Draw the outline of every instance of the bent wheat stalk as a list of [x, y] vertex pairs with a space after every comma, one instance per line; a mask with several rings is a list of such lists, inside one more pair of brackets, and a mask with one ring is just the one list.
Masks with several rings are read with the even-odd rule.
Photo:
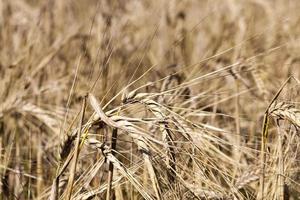
[[[278, 97], [283, 89], [289, 81], [291, 78], [295, 78], [291, 76], [286, 80], [275, 95], [266, 110], [264, 116], [262, 132], [261, 138], [262, 136], [261, 147], [261, 171], [262, 171], [260, 179], [260, 189], [261, 195], [260, 199], [264, 200], [264, 185], [265, 167], [265, 147], [268, 136], [269, 114], [270, 116], [271, 107]], [[258, 194], [259, 196], [259, 193]]]
[[300, 127], [300, 120], [299, 118], [300, 114], [299, 110], [296, 109], [292, 106], [287, 104], [281, 103], [276, 103], [276, 101], [282, 91], [287, 84], [291, 79], [294, 79], [299, 85], [299, 82], [295, 77], [291, 76], [282, 84], [278, 91], [273, 98], [266, 110], [264, 116], [262, 132], [261, 151], [261, 169], [262, 171], [260, 179], [260, 189], [261, 195], [260, 199], [264, 200], [264, 189], [265, 159], [265, 146], [267, 141], [268, 135], [268, 131], [269, 119], [270, 115], [279, 117], [279, 118], [287, 120], [297, 127]]
[[100, 119], [109, 126], [116, 129], [119, 129], [126, 132], [132, 137], [134, 141], [137, 145], [140, 150], [142, 150], [144, 160], [148, 169], [148, 170], [152, 183], [157, 199], [161, 199], [161, 193], [159, 184], [157, 176], [155, 172], [155, 170], [152, 164], [151, 164], [149, 147], [146, 136], [148, 135], [143, 132], [143, 131], [137, 129], [137, 128], [127, 121], [116, 121], [112, 120], [117, 116], [114, 116], [110, 118], [107, 116], [99, 105], [100, 105], [95, 96], [91, 94], [89, 94], [89, 100], [91, 105], [97, 114]]

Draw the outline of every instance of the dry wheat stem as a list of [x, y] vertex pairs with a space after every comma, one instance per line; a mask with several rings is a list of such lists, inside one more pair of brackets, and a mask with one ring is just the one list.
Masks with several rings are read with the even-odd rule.
[[77, 138], [75, 146], [75, 150], [73, 158], [73, 162], [70, 170], [70, 174], [67, 187], [67, 194], [66, 199], [69, 200], [70, 200], [72, 195], [73, 185], [75, 177], [77, 162], [78, 162], [78, 158], [80, 150], [80, 143], [82, 128], [85, 113], [86, 105], [86, 97], [84, 97], [83, 100], [81, 112], [81, 116], [78, 129]]

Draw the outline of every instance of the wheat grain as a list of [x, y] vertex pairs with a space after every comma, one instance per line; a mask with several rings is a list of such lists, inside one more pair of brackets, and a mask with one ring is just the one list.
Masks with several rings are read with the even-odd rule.
[[294, 105], [285, 103], [286, 102], [276, 102], [276, 101], [271, 105], [270, 110], [270, 114], [275, 117], [279, 119], [283, 119], [288, 121], [294, 125], [299, 128], [300, 126], [300, 110], [294, 107]]

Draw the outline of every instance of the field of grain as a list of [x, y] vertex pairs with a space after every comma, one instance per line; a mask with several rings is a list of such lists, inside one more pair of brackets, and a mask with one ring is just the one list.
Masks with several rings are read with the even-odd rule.
[[0, 0], [0, 200], [13, 199], [86, 200], [90, 199], [121, 200], [187, 200], [191, 199], [206, 200], [300, 200], [300, 130], [300, 1], [294, 0], [78, 0]]

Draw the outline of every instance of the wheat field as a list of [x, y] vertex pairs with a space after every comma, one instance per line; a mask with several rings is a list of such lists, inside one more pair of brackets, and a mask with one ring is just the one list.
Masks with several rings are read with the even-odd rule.
[[300, 200], [300, 130], [300, 1], [293, 0], [115, 0], [0, 0], [0, 199], [99, 200], [187, 200], [191, 199], [206, 200]]

